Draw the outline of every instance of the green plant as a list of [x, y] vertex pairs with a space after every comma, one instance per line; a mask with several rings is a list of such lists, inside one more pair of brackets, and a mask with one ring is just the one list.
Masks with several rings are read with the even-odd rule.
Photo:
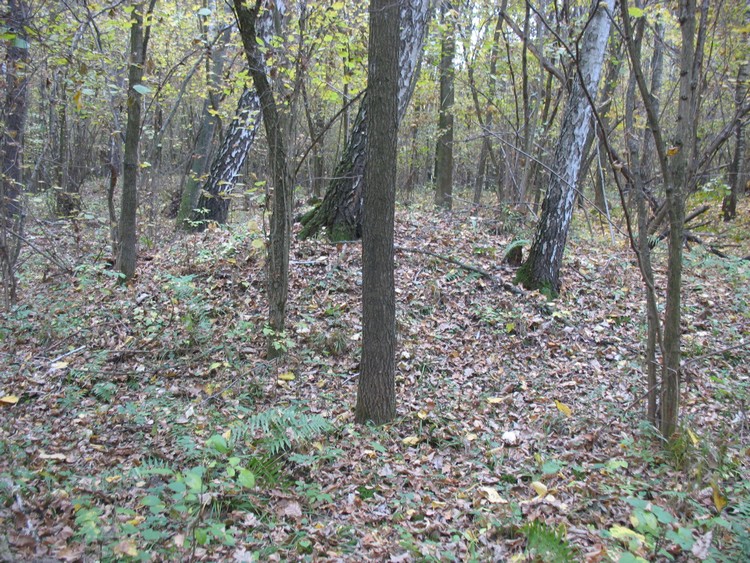
[[288, 450], [294, 445], [299, 445], [333, 429], [332, 425], [320, 415], [301, 412], [293, 407], [269, 409], [250, 418], [242, 425], [234, 429], [232, 440], [234, 444], [244, 441], [248, 435], [257, 431], [261, 431], [261, 438], [255, 442], [256, 447], [262, 451], [273, 456]]
[[607, 533], [608, 536], [617, 540], [627, 549], [624, 560], [642, 561], [644, 557], [648, 559], [673, 559], [673, 552], [689, 553], [695, 542], [693, 534], [693, 528], [681, 526], [670, 512], [659, 506], [640, 498], [628, 498], [624, 500], [633, 508], [629, 518], [632, 528], [619, 525], [612, 526]]
[[265, 325], [262, 331], [263, 335], [269, 339], [274, 349], [280, 352], [286, 353], [290, 349], [296, 346], [295, 342], [291, 338], [285, 330], [280, 331], [276, 331], [268, 325]]
[[566, 531], [562, 525], [554, 528], [538, 520], [535, 520], [522, 525], [519, 531], [526, 539], [526, 554], [534, 561], [553, 561], [562, 563], [576, 561], [573, 551], [566, 538]]

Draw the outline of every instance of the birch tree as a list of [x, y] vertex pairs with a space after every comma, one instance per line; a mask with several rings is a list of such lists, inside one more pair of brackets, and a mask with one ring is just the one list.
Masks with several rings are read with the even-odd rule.
[[[368, 135], [368, 122], [367, 95], [365, 94], [360, 104], [346, 148], [336, 168], [331, 182], [321, 203], [303, 218], [304, 226], [300, 234], [301, 239], [317, 235], [320, 230], [325, 227], [331, 240], [352, 240], [360, 237], [362, 233], [362, 201], [365, 157]], [[398, 102], [398, 118], [400, 122], [405, 113], [415, 86], [427, 27], [430, 0], [401, 0], [400, 7]]]
[[591, 124], [591, 100], [595, 99], [604, 59], [605, 49], [609, 34], [614, 0], [599, 3], [595, 0], [592, 7], [592, 13], [585, 29], [577, 58], [577, 70], [568, 100], [554, 157], [549, 185], [543, 203], [542, 212], [528, 257], [517, 273], [517, 278], [527, 289], [539, 289], [555, 296], [560, 291], [560, 270], [577, 192], [576, 186], [583, 157], [583, 151]]

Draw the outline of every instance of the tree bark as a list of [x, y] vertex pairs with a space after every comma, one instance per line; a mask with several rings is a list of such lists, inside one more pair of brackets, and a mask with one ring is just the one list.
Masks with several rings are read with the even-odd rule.
[[202, 230], [211, 222], [222, 224], [227, 223], [230, 204], [234, 188], [249, 151], [254, 142], [261, 119], [260, 101], [255, 89], [245, 88], [239, 99], [234, 117], [213, 160], [208, 177], [201, 188], [197, 203], [192, 209], [189, 225], [198, 230]]
[[441, 6], [441, 23], [444, 31], [441, 41], [441, 55], [439, 67], [439, 97], [438, 138], [436, 148], [436, 158], [435, 165], [436, 179], [435, 206], [447, 210], [452, 209], [453, 163], [454, 116], [453, 111], [455, 89], [454, 84], [455, 25], [455, 15], [450, 1], [444, 0]]
[[[269, 303], [269, 326], [271, 331], [267, 351], [268, 357], [275, 357], [284, 352], [280, 342], [284, 328], [288, 289], [289, 252], [291, 231], [292, 191], [291, 180], [289, 174], [283, 129], [262, 53], [259, 48], [258, 17], [262, 0], [256, 0], [254, 7], [249, 8], [244, 0], [234, 0], [235, 11], [245, 53], [253, 81], [260, 103], [269, 151], [274, 184], [273, 197], [273, 210], [270, 223], [270, 231], [267, 288]], [[275, 9], [283, 8], [283, 2], [276, 0]]]
[[15, 266], [20, 248], [20, 238], [10, 233], [20, 234], [23, 218], [23, 206], [21, 198], [23, 181], [23, 150], [27, 111], [29, 46], [26, 28], [31, 18], [29, 8], [23, 0], [8, 0], [7, 32], [13, 36], [6, 40], [6, 58], [3, 65], [6, 92], [2, 113], [2, 128], [0, 142], [0, 161], [2, 165], [0, 173], [0, 270], [3, 286], [3, 301], [6, 308], [10, 307], [16, 300], [16, 287]]
[[[695, 155], [696, 137], [697, 79], [700, 75], [696, 66], [695, 34], [696, 20], [696, 0], [680, 0], [678, 17], [681, 31], [679, 98], [677, 110], [677, 125], [673, 135], [673, 145], [667, 149], [654, 97], [646, 84], [633, 39], [627, 0], [621, 0], [624, 38], [635, 77], [646, 111], [649, 126], [652, 131], [666, 192], [666, 207], [670, 224], [667, 275], [666, 306], [665, 310], [659, 415], [659, 430], [666, 439], [671, 440], [677, 428], [680, 402], [680, 343], [682, 252], [685, 216], [685, 196], [688, 184], [695, 175], [697, 165]], [[706, 21], [702, 18], [702, 27]]]
[[[362, 99], [345, 151], [334, 172], [332, 180], [320, 205], [313, 209], [303, 220], [303, 228], [299, 236], [303, 239], [316, 236], [322, 228], [326, 228], [329, 239], [338, 241], [358, 239], [362, 234], [362, 208], [363, 178], [366, 145], [368, 135], [367, 94]], [[402, 0], [400, 4], [399, 67], [398, 87], [398, 113], [399, 123], [405, 113], [415, 86], [429, 14], [429, 0]]]
[[357, 422], [381, 424], [391, 421], [395, 415], [395, 352], [396, 340], [395, 317], [394, 238], [395, 194], [397, 151], [398, 113], [399, 13], [398, 4], [388, 0], [370, 0], [370, 39], [368, 55], [368, 105], [372, 118], [366, 152], [363, 248], [363, 346], [355, 414]]
[[606, 4], [595, 2], [593, 14], [584, 34], [578, 60], [578, 71], [571, 91], [561, 127], [561, 131], [555, 154], [550, 181], [543, 205], [542, 213], [528, 258], [519, 270], [516, 278], [528, 289], [539, 289], [553, 296], [560, 292], [560, 270], [574, 205], [579, 171], [583, 156], [583, 150], [591, 121], [592, 112], [588, 96], [595, 99], [603, 62], [605, 50], [610, 28], [610, 17], [607, 12], [613, 10], [614, 0], [607, 0]]
[[208, 30], [204, 31], [203, 39], [209, 51], [206, 57], [206, 87], [207, 93], [203, 105], [199, 132], [191, 158], [190, 169], [186, 178], [177, 218], [177, 226], [183, 228], [190, 228], [191, 224], [189, 220], [198, 202], [201, 193], [200, 189], [206, 174], [210, 167], [211, 147], [217, 129], [220, 125], [219, 119], [216, 113], [219, 103], [219, 88], [225, 59], [224, 52], [231, 36], [231, 28], [227, 27], [221, 34], [221, 39], [214, 43], [208, 35]]
[[[747, 183], [746, 174], [747, 164], [744, 157], [746, 146], [744, 126], [743, 120], [738, 120], [735, 129], [735, 142], [734, 153], [728, 173], [731, 192], [725, 198], [722, 206], [724, 221], [730, 221], [736, 217], [736, 208], [739, 197], [745, 192]], [[739, 65], [735, 90], [735, 97], [736, 111], [739, 112], [746, 99], [748, 90], [748, 82], [750, 78], [750, 64], [746, 61]], [[743, 34], [746, 38], [750, 34]]]
[[[119, 252], [116, 268], [127, 281], [134, 276], [136, 268], [137, 250], [137, 184], [139, 164], [138, 151], [140, 136], [142, 94], [138, 91], [144, 75], [144, 65], [148, 42], [150, 23], [144, 24], [144, 2], [133, 2], [131, 26], [127, 110], [127, 118], [123, 164], [123, 183], [121, 201], [121, 212], [119, 224]], [[150, 0], [146, 14], [150, 15], [157, 0]]]

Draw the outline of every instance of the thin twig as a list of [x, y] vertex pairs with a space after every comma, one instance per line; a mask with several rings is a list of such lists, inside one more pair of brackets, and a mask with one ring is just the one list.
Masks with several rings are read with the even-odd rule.
[[88, 346], [84, 345], [61, 355], [51, 360], [50, 359], [50, 364], [54, 364], [55, 362], [59, 361], [64, 358], [74, 354], [86, 348]]

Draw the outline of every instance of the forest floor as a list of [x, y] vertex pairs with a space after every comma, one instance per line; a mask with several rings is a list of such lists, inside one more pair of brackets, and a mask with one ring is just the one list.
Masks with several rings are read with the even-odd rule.
[[[397, 215], [397, 420], [377, 429], [353, 422], [361, 332], [361, 260], [359, 244], [333, 246], [321, 241], [293, 241], [288, 331], [275, 339], [287, 352], [281, 360], [265, 361], [264, 243], [259, 218], [189, 236], [169, 234], [170, 240], [142, 239], [137, 280], [120, 286], [108, 262], [107, 224], [87, 215], [74, 223], [33, 221], [28, 227], [28, 240], [47, 255], [27, 250], [21, 258], [19, 307], [0, 317], [0, 561], [263, 561], [267, 560], [482, 561], [740, 561], [750, 559], [750, 262], [718, 257], [695, 244], [686, 252], [683, 299], [683, 388], [680, 432], [668, 448], [644, 422], [644, 312], [642, 283], [625, 237], [579, 223], [567, 247], [562, 295], [555, 301], [512, 287], [514, 270], [500, 263], [511, 238], [495, 221], [402, 208]], [[701, 237], [733, 244], [724, 251], [738, 257], [750, 254], [750, 213], [746, 202], [730, 227], [719, 221], [720, 203], [714, 201]], [[666, 245], [661, 242], [654, 255], [659, 287], [664, 287]], [[490, 272], [492, 280], [436, 255]], [[75, 273], [63, 275], [53, 261], [69, 264]]]

